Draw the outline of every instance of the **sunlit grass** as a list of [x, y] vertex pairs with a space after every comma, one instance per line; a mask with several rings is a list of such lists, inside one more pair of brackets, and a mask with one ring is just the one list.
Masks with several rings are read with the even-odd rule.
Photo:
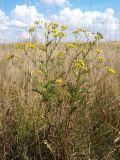
[[[1, 54], [0, 65], [0, 138], [1, 142], [0, 147], [0, 159], [5, 160], [17, 159], [24, 160], [71, 160], [75, 159], [79, 160], [103, 160], [119, 160], [120, 155], [119, 146], [119, 138], [120, 123], [119, 119], [120, 115], [119, 111], [120, 101], [119, 63], [120, 57], [119, 43], [109, 43], [98, 42], [104, 37], [99, 33], [95, 33], [92, 35], [94, 39], [91, 40], [87, 31], [79, 28], [75, 29], [72, 33], [74, 35], [75, 41], [67, 43], [62, 41], [66, 36], [69, 26], [63, 25], [59, 25], [55, 23], [42, 24], [45, 41], [45, 43], [27, 42], [10, 45], [1, 45], [0, 49]], [[38, 22], [35, 22], [36, 28], [31, 27], [29, 31], [31, 35], [39, 28], [38, 25], [42, 25]], [[79, 36], [83, 34], [87, 37], [87, 41], [82, 41]]]

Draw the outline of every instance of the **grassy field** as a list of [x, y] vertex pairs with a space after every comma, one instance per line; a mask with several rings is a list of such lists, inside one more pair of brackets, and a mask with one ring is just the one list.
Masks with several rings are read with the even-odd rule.
[[[44, 102], [39, 93], [35, 92], [32, 85], [33, 82], [26, 73], [34, 68], [34, 63], [31, 63], [30, 59], [25, 55], [25, 51], [22, 49], [16, 49], [15, 44], [6, 44], [0, 45], [0, 160], [120, 160], [120, 42], [103, 42], [99, 44], [99, 48], [103, 50], [106, 61], [106, 65], [111, 66], [116, 70], [117, 74], [108, 77], [99, 82], [91, 91], [84, 95], [84, 100], [77, 104], [77, 108], [73, 114], [68, 114], [70, 105], [66, 97], [66, 91], [64, 91], [56, 98], [53, 94], [50, 100]], [[6, 54], [14, 54], [19, 55], [17, 62], [18, 66], [22, 66], [23, 71], [13, 63], [9, 63], [6, 59]], [[89, 77], [87, 84], [94, 82], [100, 77], [102, 77], [103, 72], [96, 69]], [[33, 59], [36, 59], [41, 53], [37, 50], [34, 49], [29, 51]], [[60, 70], [64, 71], [69, 65], [70, 60], [69, 57]], [[49, 69], [49, 79], [55, 75], [54, 67]], [[64, 44], [57, 46], [57, 50], [65, 50]], [[67, 80], [75, 83], [71, 73]], [[40, 78], [44, 81], [43, 77]]]

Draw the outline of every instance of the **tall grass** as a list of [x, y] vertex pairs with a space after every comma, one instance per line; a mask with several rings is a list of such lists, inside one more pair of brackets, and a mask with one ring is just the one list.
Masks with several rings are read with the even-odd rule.
[[[120, 110], [119, 112], [120, 105], [120, 69], [119, 65], [120, 59], [119, 55], [120, 51], [119, 47], [120, 43], [116, 42], [105, 42], [98, 44], [100, 49], [104, 51], [107, 61], [106, 64], [115, 67], [117, 74], [114, 76], [109, 76], [101, 81], [91, 90], [84, 97], [83, 101], [77, 105], [77, 109], [74, 110], [73, 114], [68, 114], [70, 105], [68, 100], [66, 97], [66, 92], [62, 92], [62, 94], [57, 97], [53, 95], [45, 101], [38, 92], [36, 93], [32, 86], [34, 81], [28, 76], [29, 71], [33, 70], [34, 66], [25, 54], [24, 49], [16, 49], [14, 44], [8, 45], [0, 45], [0, 52], [1, 55], [0, 60], [0, 159], [3, 160], [120, 160]], [[18, 66], [22, 66], [24, 71], [16, 67], [14, 63], [8, 63], [5, 58], [7, 54], [20, 54], [20, 58], [17, 62]], [[102, 77], [101, 72], [97, 69], [89, 75], [87, 84], [95, 82], [97, 79]], [[33, 59], [37, 58], [40, 53], [38, 49], [30, 51]], [[65, 63], [64, 67], [59, 70], [64, 71], [69, 65], [71, 58], [70, 56]], [[58, 50], [65, 51], [65, 44], [60, 44], [57, 49]], [[54, 68], [49, 71], [49, 77], [54, 78]], [[67, 80], [74, 83], [74, 78], [71, 73]], [[103, 64], [102, 71], [104, 68]], [[29, 54], [29, 49], [27, 51]], [[51, 64], [52, 66], [53, 60]]]

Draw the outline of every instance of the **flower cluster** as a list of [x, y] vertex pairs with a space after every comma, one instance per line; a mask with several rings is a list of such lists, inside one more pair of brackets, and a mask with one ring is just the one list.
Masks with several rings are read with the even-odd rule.
[[87, 52], [87, 49], [85, 48], [81, 48], [81, 52], [84, 54], [88, 53]]
[[63, 79], [56, 79], [55, 83], [58, 85], [64, 84], [63, 83]]
[[86, 65], [83, 59], [79, 59], [77, 60], [76, 60], [74, 65], [76, 69], [86, 69]]
[[103, 53], [102, 52], [102, 50], [98, 49], [96, 49], [93, 51], [97, 54]]
[[58, 37], [63, 38], [61, 37], [66, 37], [66, 34], [64, 32], [60, 31], [61, 32], [57, 32], [52, 35], [54, 37]]
[[106, 67], [108, 73], [111, 74], [116, 74], [116, 71], [111, 67]]
[[39, 44], [38, 47], [39, 49], [44, 50], [46, 49], [46, 45], [44, 44]]
[[95, 39], [99, 41], [100, 40], [104, 38], [102, 34], [98, 32], [96, 33], [92, 33], [95, 35]]
[[7, 61], [14, 59], [15, 55], [13, 54], [9, 54], [6, 56], [6, 60], [9, 60]]
[[71, 43], [67, 43], [66, 46], [67, 49], [74, 48], [76, 47], [76, 43], [72, 42]]
[[61, 30], [64, 31], [68, 29], [69, 28], [65, 25], [61, 25]]
[[16, 54], [17, 55], [12, 54], [8, 54], [6, 57], [7, 62], [8, 61], [13, 60], [19, 60], [20, 59], [20, 55]]
[[24, 49], [26, 47], [32, 49], [37, 48], [37, 44], [36, 44], [32, 42], [27, 42], [29, 43], [20, 43], [16, 44], [16, 48], [19, 49]]
[[38, 69], [33, 70], [31, 71], [31, 75], [38, 75], [42, 73], [42, 71]]
[[33, 49], [37, 47], [38, 46], [34, 43], [26, 43], [26, 47], [29, 48]]
[[62, 50], [61, 52], [60, 50], [57, 54], [57, 59], [60, 60], [62, 58], [63, 54]]
[[23, 49], [25, 47], [25, 43], [17, 43], [16, 45], [16, 49]]
[[81, 28], [78, 28], [71, 33], [76, 34], [80, 34], [82, 32], [86, 32], [86, 30]]
[[29, 27], [29, 31], [30, 33], [35, 32], [36, 28], [35, 27], [31, 27], [30, 29]]

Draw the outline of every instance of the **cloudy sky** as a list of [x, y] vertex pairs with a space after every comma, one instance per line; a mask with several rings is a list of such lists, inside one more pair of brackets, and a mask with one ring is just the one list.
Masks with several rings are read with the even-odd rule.
[[29, 26], [31, 25], [32, 27], [33, 22], [37, 20], [46, 20], [55, 21], [59, 23], [63, 23], [69, 25], [69, 26], [71, 30], [75, 28], [76, 27], [81, 27], [93, 32], [96, 31], [100, 32], [104, 34], [106, 40], [120, 40], [120, 0], [0, 0], [0, 42], [6, 42], [19, 41], [23, 39], [27, 39], [28, 35], [27, 31]]

